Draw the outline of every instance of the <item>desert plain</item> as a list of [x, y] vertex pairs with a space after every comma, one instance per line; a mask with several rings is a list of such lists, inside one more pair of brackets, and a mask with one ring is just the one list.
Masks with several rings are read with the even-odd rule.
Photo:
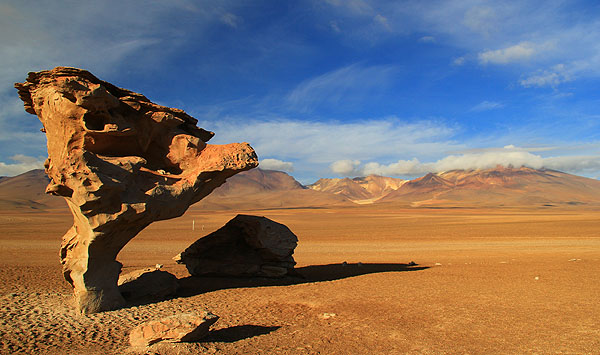
[[[600, 352], [600, 221], [597, 210], [586, 206], [490, 208], [406, 208], [385, 204], [250, 210], [208, 210], [194, 206], [181, 218], [154, 223], [140, 233], [118, 255], [125, 272], [159, 264], [179, 278], [182, 286], [177, 297], [156, 303], [134, 304], [119, 310], [87, 315], [78, 314], [73, 308], [71, 286], [63, 279], [58, 254], [62, 234], [72, 225], [72, 218], [66, 208], [34, 212], [4, 210], [0, 215], [0, 352], [4, 354], [120, 354], [137, 352], [128, 345], [129, 330], [144, 321], [197, 309], [208, 309], [220, 317], [208, 337], [197, 343], [157, 344], [141, 352], [151, 354], [454, 354], [458, 353], [481, 354], [591, 354]], [[294, 255], [301, 278], [265, 279], [191, 278], [185, 268], [171, 259], [200, 237], [217, 229], [239, 213], [264, 216], [288, 226], [300, 239]]]

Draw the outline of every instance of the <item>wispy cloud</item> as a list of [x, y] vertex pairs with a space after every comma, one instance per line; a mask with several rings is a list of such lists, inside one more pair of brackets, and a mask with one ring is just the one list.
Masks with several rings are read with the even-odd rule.
[[482, 64], [505, 64], [513, 62], [526, 60], [532, 57], [537, 52], [533, 44], [528, 42], [521, 42], [521, 43], [505, 48], [494, 50], [489, 50], [479, 53], [478, 58]]
[[455, 66], [461, 66], [465, 64], [466, 62], [466, 58], [461, 56], [453, 59], [452, 64]]
[[201, 42], [204, 29], [220, 21], [229, 22], [229, 26], [239, 24], [239, 18], [228, 16], [232, 1], [223, 1], [218, 4], [202, 3], [186, 0], [166, 3], [162, 2], [145, 3], [142, 10], [139, 2], [108, 0], [102, 2], [56, 1], [51, 4], [25, 1], [9, 1], [0, 3], [0, 96], [0, 160], [6, 169], [15, 165], [7, 160], [10, 156], [23, 153], [29, 155], [45, 154], [45, 136], [39, 132], [40, 125], [37, 119], [25, 112], [13, 86], [14, 82], [22, 82], [30, 71], [50, 69], [56, 66], [73, 66], [88, 69], [103, 79], [116, 82], [112, 79], [123, 74], [123, 67], [127, 68], [127, 73], [148, 71], [148, 76], [154, 75], [152, 69], [159, 66], [190, 41]]
[[536, 72], [521, 80], [520, 79], [520, 84], [525, 87], [543, 87], [547, 86], [552, 87], [556, 87], [561, 83], [573, 80], [573, 76], [567, 69], [564, 64], [559, 64], [554, 66], [549, 70], [541, 70]]
[[297, 86], [287, 97], [287, 102], [293, 107], [302, 111], [309, 111], [321, 105], [343, 105], [349, 107], [359, 104], [386, 87], [391, 81], [393, 75], [397, 72], [396, 68], [390, 65], [382, 66], [365, 66], [358, 64], [354, 64], [334, 70], [313, 78], [304, 81]]
[[[566, 2], [559, 0], [548, 0], [541, 8], [538, 2], [531, 0], [510, 3], [472, 0], [461, 1], [390, 2], [374, 0], [362, 2], [361, 11], [356, 11], [356, 7], [340, 1], [329, 1], [334, 13], [349, 21], [354, 20], [355, 29], [345, 34], [353, 41], [386, 41], [395, 36], [405, 36], [417, 33], [427, 33], [438, 43], [466, 51], [466, 55], [452, 61], [454, 65], [466, 65], [465, 57], [477, 58], [480, 64], [495, 65], [512, 64], [520, 70], [514, 80], [525, 87], [556, 86], [564, 82], [592, 76], [599, 77], [600, 37], [600, 21], [594, 12], [579, 2]], [[377, 13], [386, 14], [391, 30], [385, 30], [372, 25], [368, 19]], [[553, 68], [562, 63], [568, 68], [568, 77]]]
[[470, 109], [470, 111], [477, 112], [487, 111], [497, 109], [504, 107], [504, 104], [500, 103], [501, 102], [487, 101], [482, 101], [482, 102], [476, 105]]

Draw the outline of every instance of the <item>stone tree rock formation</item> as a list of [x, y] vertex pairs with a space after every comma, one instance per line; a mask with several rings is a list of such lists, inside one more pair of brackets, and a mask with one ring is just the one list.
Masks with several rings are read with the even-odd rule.
[[220, 276], [273, 277], [282, 277], [289, 274], [295, 275], [294, 268], [296, 263], [293, 256], [298, 240], [295, 234], [286, 226], [264, 217], [245, 215], [237, 215], [220, 229], [196, 241], [185, 250], [174, 258], [179, 263], [185, 264], [190, 274], [195, 276], [216, 275]]
[[42, 123], [47, 137], [48, 157], [45, 164], [46, 172], [51, 180], [46, 190], [47, 193], [64, 197], [74, 217], [74, 224], [63, 238], [60, 254], [65, 278], [73, 287], [78, 308], [86, 314], [121, 307], [126, 303], [116, 287], [122, 264], [116, 261], [117, 254], [138, 233], [152, 222], [181, 216], [190, 205], [202, 199], [236, 173], [256, 167], [258, 163], [254, 150], [246, 143], [207, 146], [206, 142], [215, 134], [195, 126], [198, 121], [181, 110], [154, 104], [144, 96], [100, 80], [88, 71], [75, 68], [58, 67], [52, 70], [29, 73], [26, 82], [14, 84], [27, 112], [38, 116]]

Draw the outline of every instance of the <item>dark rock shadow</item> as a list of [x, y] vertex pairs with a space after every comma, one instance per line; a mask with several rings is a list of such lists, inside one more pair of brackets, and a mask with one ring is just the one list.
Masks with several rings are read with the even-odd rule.
[[236, 326], [210, 331], [208, 335], [199, 342], [217, 342], [232, 343], [241, 340], [251, 338], [257, 336], [268, 334], [280, 328], [280, 326], [271, 326], [249, 325], [239, 325], [241, 326]]
[[247, 277], [231, 277], [191, 276], [179, 279], [179, 283], [180, 287], [177, 293], [178, 297], [189, 297], [204, 293], [223, 289], [257, 287], [272, 286], [282, 286], [315, 282], [319, 282], [336, 280], [373, 273], [418, 271], [428, 269], [428, 267], [422, 267], [417, 264], [402, 264], [362, 263], [349, 264], [342, 264], [314, 265], [294, 269], [296, 275], [279, 278]]

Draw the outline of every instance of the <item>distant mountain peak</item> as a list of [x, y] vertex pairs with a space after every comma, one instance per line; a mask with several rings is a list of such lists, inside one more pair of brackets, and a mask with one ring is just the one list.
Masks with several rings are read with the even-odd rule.
[[[233, 176], [224, 184], [193, 208], [225, 209], [285, 208], [355, 203], [388, 203], [406, 206], [528, 206], [547, 208], [551, 206], [600, 205], [600, 181], [548, 169], [536, 169], [529, 167], [497, 167], [486, 169], [458, 169], [428, 174], [410, 181], [376, 175], [351, 178], [323, 178], [305, 187], [284, 171], [254, 169]], [[66, 208], [64, 199], [44, 194], [48, 179], [42, 170], [34, 170], [14, 177], [6, 177], [0, 180], [0, 210], [24, 209], [29, 210], [43, 210], [55, 208]]]
[[347, 197], [350, 200], [359, 203], [371, 203], [376, 201], [389, 193], [398, 189], [398, 188], [407, 181], [401, 179], [376, 175], [372, 174], [364, 177], [346, 178], [341, 179], [337, 178], [327, 179], [320, 179], [307, 187], [317, 191], [333, 193]]

